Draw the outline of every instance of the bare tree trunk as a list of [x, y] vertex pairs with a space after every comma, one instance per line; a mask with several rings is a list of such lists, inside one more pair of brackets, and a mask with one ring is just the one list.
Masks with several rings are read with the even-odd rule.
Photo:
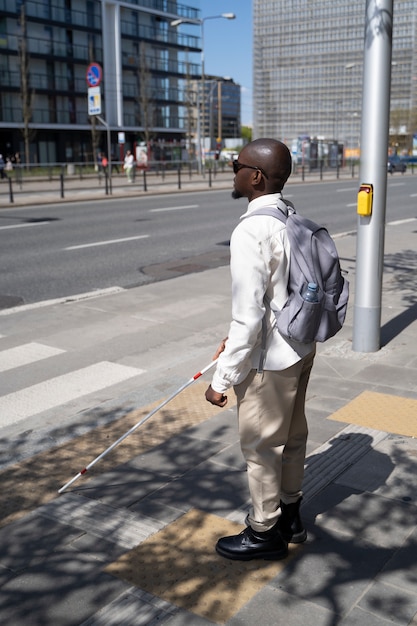
[[148, 67], [148, 63], [146, 55], [146, 46], [142, 41], [140, 44], [138, 68], [136, 75], [138, 91], [138, 102], [139, 108], [137, 117], [139, 123], [143, 128], [143, 138], [148, 148], [153, 135], [152, 128], [155, 124], [156, 119], [155, 110], [155, 103], [153, 97], [153, 93], [151, 81], [152, 77]]
[[19, 40], [18, 50], [20, 65], [20, 72], [21, 92], [23, 127], [22, 132], [24, 140], [25, 158], [26, 163], [30, 163], [30, 142], [34, 137], [36, 133], [29, 125], [32, 119], [32, 107], [34, 91], [30, 89], [30, 76], [29, 67], [30, 61], [27, 49], [27, 32], [26, 23], [25, 6], [23, 3], [21, 7], [20, 20], [21, 36]]

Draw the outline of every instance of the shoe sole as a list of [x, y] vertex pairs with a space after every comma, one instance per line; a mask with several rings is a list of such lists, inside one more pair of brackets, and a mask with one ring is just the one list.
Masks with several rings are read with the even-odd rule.
[[221, 556], [233, 560], [246, 561], [258, 559], [269, 560], [280, 560], [285, 559], [288, 555], [288, 549], [284, 552], [267, 552], [255, 554], [244, 553], [240, 554], [233, 553], [223, 550], [216, 545], [216, 552]]
[[291, 535], [286, 535], [281, 532], [281, 535], [286, 542], [288, 543], [295, 544], [299, 544], [304, 543], [307, 539], [307, 533], [305, 529], [304, 531]]

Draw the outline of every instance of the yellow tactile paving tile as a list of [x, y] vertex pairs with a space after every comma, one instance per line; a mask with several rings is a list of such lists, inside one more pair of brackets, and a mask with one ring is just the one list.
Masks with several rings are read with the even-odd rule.
[[244, 606], [255, 594], [281, 571], [301, 547], [291, 544], [289, 556], [283, 561], [273, 561], [256, 560], [247, 562], [231, 561], [218, 556], [214, 548], [218, 538], [225, 535], [236, 534], [242, 530], [242, 526], [214, 515], [193, 509], [182, 516], [106, 567], [105, 571], [137, 587], [190, 612], [208, 619], [217, 624], [224, 624]]
[[369, 391], [365, 391], [353, 400], [330, 416], [329, 419], [353, 424], [395, 434], [403, 435], [411, 437], [417, 437], [417, 400], [409, 398], [378, 393]]
[[[57, 490], [80, 471], [152, 410], [162, 402], [158, 401], [151, 405], [130, 412], [110, 423], [96, 428], [84, 435], [11, 466], [0, 472], [0, 479], [3, 496], [0, 511], [0, 527], [4, 526], [58, 496]], [[204, 393], [209, 383], [200, 381], [186, 389], [127, 438], [73, 485], [70, 489], [75, 489], [90, 477], [112, 469], [138, 455], [150, 450], [171, 437], [217, 414], [219, 409], [212, 406], [205, 400]], [[234, 394], [229, 394], [229, 406], [233, 406]], [[57, 411], [57, 424], [59, 421], [59, 411]]]

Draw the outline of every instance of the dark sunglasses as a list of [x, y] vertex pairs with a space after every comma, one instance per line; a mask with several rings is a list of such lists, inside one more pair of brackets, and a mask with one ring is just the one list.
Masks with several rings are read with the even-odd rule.
[[237, 174], [239, 170], [243, 168], [247, 168], [255, 170], [260, 171], [267, 180], [269, 178], [268, 177], [264, 170], [260, 167], [256, 166], [247, 165], [240, 162], [237, 159], [233, 161], [233, 170], [234, 174]]

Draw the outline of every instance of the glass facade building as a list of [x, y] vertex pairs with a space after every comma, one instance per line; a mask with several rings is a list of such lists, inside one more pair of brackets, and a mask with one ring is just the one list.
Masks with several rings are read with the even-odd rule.
[[[360, 136], [365, 17], [366, 3], [362, 0], [288, 0], [253, 0], [254, 30], [254, 137], [269, 136], [279, 138], [289, 145], [297, 138], [316, 137], [339, 142], [355, 150], [359, 145]], [[396, 148], [407, 150], [411, 148], [412, 135], [416, 132], [417, 82], [417, 0], [395, 0], [394, 5], [391, 91], [390, 144]]]
[[[23, 161], [42, 162], [91, 161], [97, 151], [106, 149], [106, 127], [110, 127], [112, 151], [117, 159], [120, 150], [133, 149], [135, 144], [143, 142], [152, 147], [152, 158], [170, 159], [184, 156], [188, 133], [193, 134], [191, 109], [197, 106], [196, 97], [190, 98], [189, 84], [201, 78], [201, 36], [185, 33], [170, 24], [175, 20], [200, 20], [200, 10], [173, 0], [0, 0], [0, 152], [5, 156], [19, 152]], [[93, 84], [87, 70], [92, 65], [101, 69], [101, 77]], [[91, 111], [99, 111], [107, 126], [100, 123]], [[25, 127], [30, 141], [27, 145], [23, 140], [22, 131]], [[89, 87], [97, 87], [95, 94], [88, 91]], [[98, 144], [91, 138], [96, 133]], [[29, 144], [29, 154], [24, 154]]]
[[200, 124], [201, 140], [206, 151], [214, 151], [222, 148], [226, 139], [239, 138], [241, 126], [241, 88], [232, 79], [209, 75], [204, 80], [204, 99], [202, 95], [202, 86], [201, 81], [194, 81], [192, 85], [193, 93], [197, 95], [197, 105], [194, 109], [193, 129], [197, 130]]

